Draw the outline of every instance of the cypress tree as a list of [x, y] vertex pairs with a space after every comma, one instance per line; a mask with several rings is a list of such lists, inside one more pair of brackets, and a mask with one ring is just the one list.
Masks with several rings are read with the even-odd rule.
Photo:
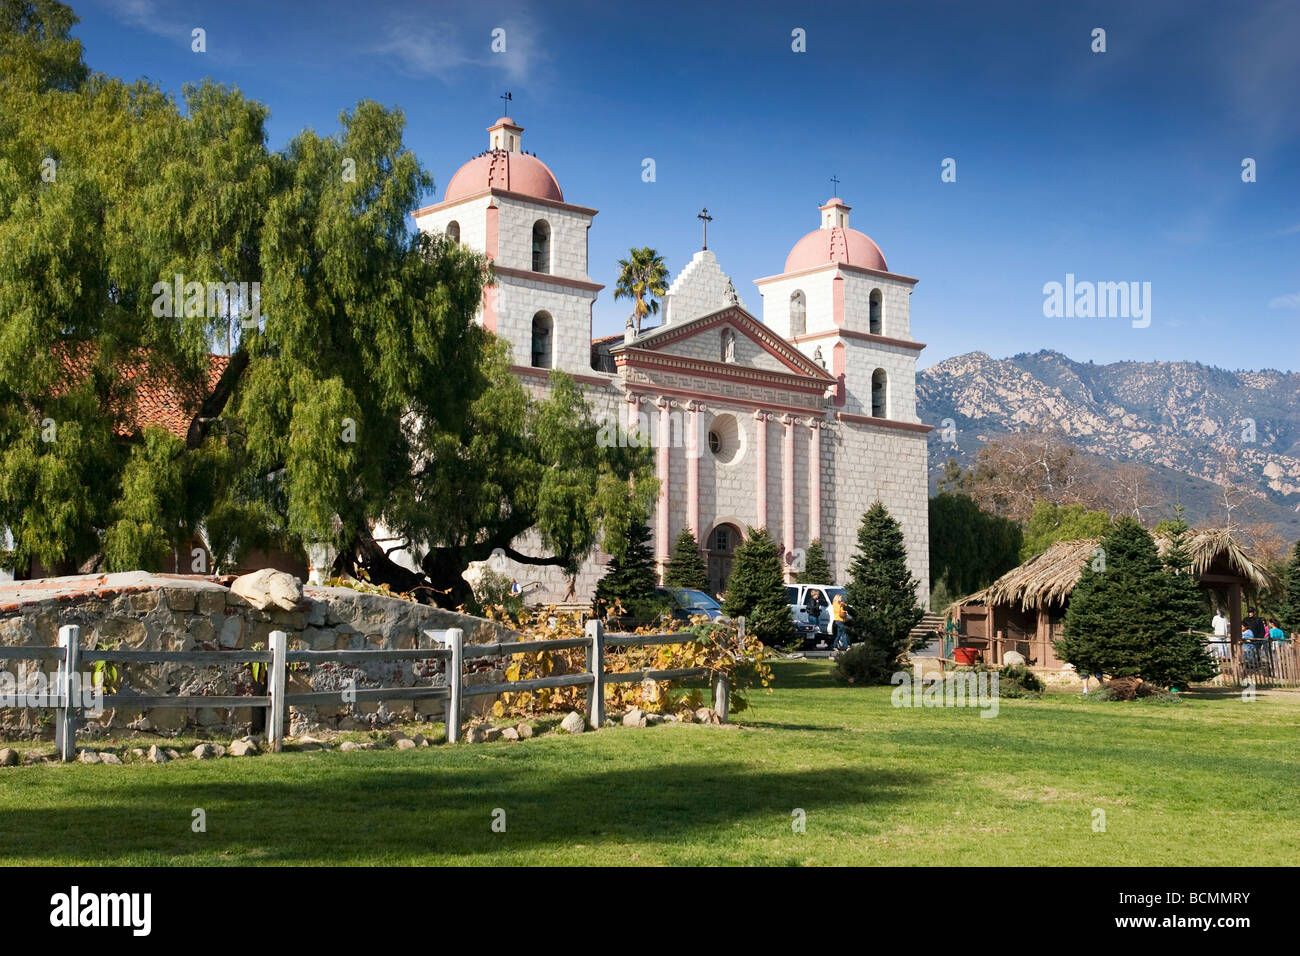
[[745, 616], [747, 630], [765, 644], [778, 645], [788, 643], [793, 637], [793, 622], [786, 596], [779, 548], [766, 529], [755, 529], [750, 527], [745, 541], [735, 551], [732, 571], [727, 587], [724, 612], [731, 617]]
[[639, 517], [629, 522], [626, 543], [622, 554], [615, 554], [606, 573], [597, 584], [594, 602], [596, 616], [604, 617], [622, 607], [622, 614], [640, 620], [650, 620], [657, 616], [662, 607], [655, 590], [658, 580], [654, 556], [649, 543], [651, 533], [645, 520]]
[[[1073, 591], [1065, 617], [1063, 637], [1055, 643], [1058, 656], [1074, 665], [1081, 674], [1101, 673], [1114, 677], [1137, 677], [1162, 687], [1178, 686], [1212, 677], [1217, 667], [1198, 637], [1186, 632], [1200, 612], [1199, 595], [1191, 593], [1196, 586], [1188, 567], [1181, 571], [1163, 566], [1153, 537], [1129, 516], [1119, 518], [1092, 559], [1086, 564]], [[1182, 561], [1177, 545], [1170, 560]]]
[[696, 538], [689, 528], [684, 528], [676, 538], [672, 554], [665, 571], [664, 585], [671, 588], [688, 588], [697, 589], [709, 593], [709, 577]]
[[1300, 630], [1300, 541], [1297, 541], [1291, 559], [1286, 568], [1284, 577], [1285, 597], [1279, 609], [1279, 623], [1288, 637], [1295, 637]]
[[902, 656], [912, 649], [909, 633], [922, 619], [923, 613], [916, 596], [918, 581], [910, 572], [901, 528], [878, 499], [863, 516], [858, 533], [857, 548], [849, 569], [850, 578], [846, 586], [846, 598], [852, 618], [847, 624], [851, 640], [864, 642], [875, 659], [875, 670], [884, 679], [900, 666]]
[[827, 560], [820, 539], [815, 539], [810, 544], [806, 552], [804, 570], [798, 573], [797, 579], [798, 583], [815, 584], [829, 584], [833, 583], [832, 571]]

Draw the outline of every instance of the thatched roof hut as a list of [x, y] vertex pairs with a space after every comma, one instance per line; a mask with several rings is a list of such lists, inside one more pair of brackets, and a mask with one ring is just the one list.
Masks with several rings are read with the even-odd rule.
[[[986, 644], [998, 661], [1003, 645], [1027, 645], [1019, 650], [1046, 666], [1058, 665], [1051, 644], [1060, 634], [1060, 623], [1071, 593], [1087, 564], [1095, 558], [1101, 538], [1055, 542], [1045, 551], [1008, 572], [987, 587], [948, 606], [946, 614], [958, 622], [959, 633], [976, 645]], [[1241, 594], [1255, 594], [1276, 585], [1269, 568], [1252, 558], [1227, 529], [1194, 530], [1187, 543], [1193, 573], [1202, 587], [1221, 593], [1229, 610], [1233, 639], [1241, 638]], [[1157, 535], [1156, 544], [1161, 554], [1168, 552], [1170, 540]]]

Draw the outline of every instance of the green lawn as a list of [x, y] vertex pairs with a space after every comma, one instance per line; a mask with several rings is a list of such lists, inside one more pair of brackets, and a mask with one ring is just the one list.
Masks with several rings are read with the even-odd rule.
[[[1292, 865], [1300, 855], [1300, 694], [1264, 693], [1252, 704], [1227, 694], [1190, 696], [1182, 706], [1091, 703], [1061, 692], [1038, 701], [1002, 701], [999, 717], [985, 720], [976, 709], [893, 709], [888, 688], [838, 688], [829, 681], [826, 661], [777, 663], [777, 691], [757, 696], [737, 727], [670, 726], [410, 751], [312, 752], [127, 766], [52, 765], [0, 769], [0, 861], [9, 864], [1087, 864]], [[206, 810], [207, 833], [191, 832], [192, 809]], [[806, 833], [792, 833], [792, 810], [806, 811]], [[490, 828], [495, 807], [506, 811], [506, 833]], [[1093, 832], [1094, 809], [1105, 810], [1106, 832]]]

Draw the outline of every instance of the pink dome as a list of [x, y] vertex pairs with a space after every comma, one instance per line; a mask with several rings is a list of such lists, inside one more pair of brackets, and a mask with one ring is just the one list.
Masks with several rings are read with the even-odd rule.
[[834, 262], [847, 264], [882, 271], [888, 271], [886, 260], [876, 243], [862, 232], [851, 228], [837, 227], [817, 229], [807, 234], [794, 245], [786, 260], [784, 272], [789, 273], [817, 267]]
[[563, 194], [554, 175], [542, 161], [530, 154], [500, 150], [493, 150], [476, 157], [462, 166], [447, 184], [443, 202], [454, 201], [494, 188], [548, 200], [563, 201]]

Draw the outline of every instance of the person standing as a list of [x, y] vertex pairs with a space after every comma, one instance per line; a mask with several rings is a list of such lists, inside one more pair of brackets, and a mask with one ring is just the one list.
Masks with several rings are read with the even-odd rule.
[[846, 627], [849, 616], [842, 594], [836, 594], [833, 600], [831, 608], [832, 615], [833, 645], [833, 651], [843, 651], [848, 649], [850, 645]]
[[1226, 659], [1230, 657], [1230, 620], [1220, 610], [1216, 610], [1212, 623], [1213, 633], [1215, 637], [1214, 644], [1214, 652], [1218, 657]]

